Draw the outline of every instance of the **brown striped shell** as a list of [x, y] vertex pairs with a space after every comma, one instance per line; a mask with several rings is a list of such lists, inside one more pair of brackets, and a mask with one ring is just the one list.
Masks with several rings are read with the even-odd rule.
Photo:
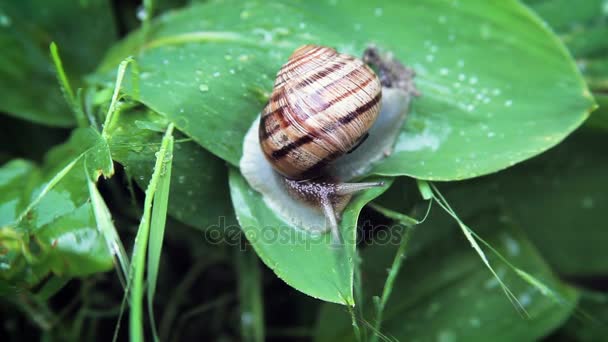
[[302, 180], [317, 177], [327, 164], [353, 149], [367, 133], [379, 114], [382, 87], [379, 79], [372, 69], [361, 60], [324, 46], [306, 45], [296, 49], [277, 74], [273, 92], [268, 103], [262, 112], [259, 129], [259, 139], [264, 155], [276, 171], [291, 179]]

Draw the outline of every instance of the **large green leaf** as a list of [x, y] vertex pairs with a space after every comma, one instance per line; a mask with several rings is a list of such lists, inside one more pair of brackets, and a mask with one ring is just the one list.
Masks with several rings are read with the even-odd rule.
[[578, 307], [579, 315], [573, 315], [563, 326], [555, 337], [564, 341], [571, 341], [588, 342], [601, 341], [605, 339], [608, 326], [608, 295], [604, 292], [582, 291]]
[[0, 272], [0, 279], [9, 283], [27, 286], [35, 285], [51, 272], [62, 277], [82, 276], [110, 269], [113, 265], [112, 258], [102, 234], [97, 228], [94, 213], [89, 200], [89, 193], [87, 185], [88, 175], [96, 179], [96, 174], [109, 174], [112, 166], [107, 145], [99, 134], [89, 129], [76, 130], [69, 142], [55, 148], [48, 153], [41, 168], [23, 160], [13, 160], [0, 168], [0, 241], [3, 251], [0, 256], [0, 261], [3, 266]]
[[61, 93], [49, 54], [49, 44], [54, 40], [59, 46], [64, 64], [68, 73], [76, 80], [95, 66], [104, 52], [116, 38], [115, 29], [109, 2], [104, 0], [73, 1], [51, 0], [25, 0], [23, 1], [4, 1], [0, 9], [0, 46], [2, 50], [0, 57], [0, 90], [3, 100], [0, 104], [0, 111], [23, 119], [54, 126], [71, 126], [74, 122], [74, 118]]
[[472, 177], [502, 169], [535, 155], [558, 143], [584, 120], [593, 106], [593, 101], [567, 51], [541, 21], [516, 1], [489, 2], [481, 0], [449, 3], [443, 1], [331, 2], [318, 1], [283, 4], [273, 1], [243, 3], [230, 1], [206, 4], [163, 15], [153, 23], [145, 40], [141, 31], [133, 34], [109, 53], [99, 72], [110, 71], [125, 55], [136, 54], [141, 72], [138, 92], [128, 85], [127, 92], [154, 110], [166, 116], [182, 131], [213, 153], [235, 165], [241, 156], [243, 135], [262, 107], [277, 70], [295, 48], [303, 43], [319, 43], [337, 47], [341, 51], [359, 55], [368, 44], [375, 43], [381, 48], [392, 51], [418, 73], [417, 84], [423, 95], [414, 102], [414, 108], [397, 143], [394, 154], [378, 166], [376, 172], [385, 175], [411, 175], [419, 178], [448, 180]]
[[554, 0], [534, 1], [526, 0], [530, 5], [542, 18], [548, 22], [561, 37], [576, 59], [579, 66], [591, 88], [599, 91], [608, 89], [608, 41], [606, 37], [608, 33], [608, 6], [604, 0], [588, 0], [580, 3], [575, 6], [571, 6], [571, 2], [567, 0]]
[[[381, 334], [402, 341], [416, 340], [423, 341], [484, 341], [532, 341], [545, 335], [557, 327], [569, 316], [576, 304], [578, 293], [557, 280], [527, 239], [504, 218], [498, 221], [499, 212], [493, 211], [482, 213], [467, 220], [485, 239], [517, 266], [532, 274], [554, 291], [553, 295], [544, 295], [533, 285], [524, 281], [491, 254], [490, 259], [500, 277], [510, 288], [529, 317], [522, 316], [502, 292], [498, 282], [482, 263], [461, 233], [455, 222], [443, 212], [435, 211], [425, 223], [415, 228], [406, 259], [396, 280], [385, 311]], [[371, 296], [380, 295], [387, 275], [386, 268], [391, 264], [397, 245], [384, 246], [372, 246], [362, 253], [363, 264], [362, 273], [363, 292], [367, 294], [363, 312], [366, 320], [373, 322], [374, 318]], [[332, 304], [325, 304], [319, 316], [316, 337], [317, 341], [348, 341], [353, 340], [350, 318], [343, 308]]]
[[[227, 170], [223, 162], [189, 139], [183, 138], [178, 138], [175, 143], [172, 164], [172, 174], [169, 205], [169, 214], [183, 222], [203, 230], [211, 228], [222, 228], [235, 222], [234, 216], [229, 199]], [[110, 147], [112, 151], [112, 157], [123, 165], [128, 175], [133, 178], [142, 189], [146, 188], [150, 180], [156, 158], [155, 154], [159, 148], [162, 137], [161, 131], [167, 126], [167, 121], [162, 117], [148, 111], [130, 111], [120, 114], [115, 124], [108, 131]]]
[[475, 180], [455, 185], [445, 191], [445, 195], [458, 213], [462, 215], [471, 215], [480, 211], [500, 207], [505, 209], [527, 233], [531, 240], [554, 269], [561, 274], [572, 276], [587, 276], [607, 274], [608, 270], [605, 247], [608, 243], [608, 232], [601, 223], [605, 220], [605, 214], [608, 209], [608, 184], [605, 179], [608, 172], [608, 157], [605, 152], [605, 132], [585, 128], [575, 133], [554, 149], [534, 159], [500, 173]]
[[387, 186], [368, 191], [355, 197], [342, 214], [340, 225], [341, 235], [344, 241], [338, 246], [332, 245], [330, 234], [315, 235], [299, 230], [280, 218], [266, 206], [260, 194], [251, 190], [243, 177], [235, 169], [230, 170], [230, 187], [233, 204], [243, 232], [261, 259], [284, 281], [295, 288], [313, 297], [332, 302], [354, 305], [352, 290], [357, 220], [360, 210], [365, 204], [385, 190]]

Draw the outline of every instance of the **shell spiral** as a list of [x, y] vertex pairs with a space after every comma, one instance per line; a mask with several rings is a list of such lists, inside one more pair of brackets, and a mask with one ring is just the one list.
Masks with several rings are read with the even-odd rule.
[[296, 50], [278, 72], [271, 96], [261, 115], [259, 130], [259, 140], [265, 156], [274, 169], [288, 178], [296, 180], [316, 178], [327, 165], [356, 146], [372, 126], [380, 111], [381, 83], [374, 71], [361, 60], [348, 55], [339, 53], [332, 48], [312, 45], [305, 45]]

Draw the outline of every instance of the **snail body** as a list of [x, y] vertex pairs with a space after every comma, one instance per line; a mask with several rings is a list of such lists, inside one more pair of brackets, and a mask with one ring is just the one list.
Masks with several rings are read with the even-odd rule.
[[305, 45], [295, 50], [277, 74], [273, 91], [267, 104], [252, 125], [245, 138], [240, 168], [243, 175], [254, 189], [261, 193], [267, 205], [294, 226], [307, 231], [321, 233], [331, 230], [334, 242], [341, 241], [338, 226], [340, 215], [354, 192], [381, 186], [383, 182], [365, 182], [351, 183], [346, 181], [366, 175], [375, 163], [389, 154], [403, 123], [411, 98], [417, 94], [413, 84], [413, 72], [398, 62], [381, 58], [375, 51], [366, 51], [364, 58], [371, 56], [380, 65], [374, 65], [381, 73], [380, 77], [362, 60], [323, 46]]
[[295, 51], [278, 73], [273, 91], [268, 103], [262, 112], [259, 130], [260, 143], [265, 156], [277, 171], [290, 179], [300, 180], [318, 177], [326, 166], [339, 157], [347, 153], [363, 139], [375, 121], [380, 111], [381, 89], [380, 80], [373, 70], [359, 59], [340, 53], [329, 47], [305, 45]]

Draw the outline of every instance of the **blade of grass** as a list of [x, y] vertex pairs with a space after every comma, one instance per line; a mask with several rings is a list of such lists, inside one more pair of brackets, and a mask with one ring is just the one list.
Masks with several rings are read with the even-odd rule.
[[376, 306], [376, 318], [373, 331], [374, 331], [371, 340], [372, 342], [376, 342], [381, 335], [379, 334], [383, 317], [383, 313], [389, 298], [392, 292], [393, 286], [400, 269], [403, 261], [405, 258], [407, 246], [411, 236], [411, 232], [413, 228], [404, 227], [404, 231], [399, 245], [385, 283], [381, 297], [374, 297], [374, 301]]
[[495, 278], [508, 299], [518, 311], [526, 317], [530, 316], [513, 293], [506, 285], [495, 271], [485, 254], [477, 242], [472, 232], [473, 232], [457, 215], [453, 210], [448, 203], [435, 186], [424, 181], [420, 181], [418, 182], [421, 193], [428, 188], [431, 189], [431, 193], [432, 199], [438, 203], [458, 224], [466, 238], [479, 256], [484, 264], [489, 270]]
[[396, 221], [405, 226], [409, 227], [423, 223], [429, 215], [432, 205], [433, 200], [429, 200], [427, 210], [424, 217], [420, 220], [414, 218], [408, 215], [403, 214], [390, 209], [384, 207], [374, 202], [368, 203], [368, 206], [386, 217]]
[[[364, 315], [364, 309], [363, 305], [364, 301], [364, 296], [362, 280], [361, 273], [361, 267], [362, 261], [359, 253], [355, 249], [354, 262], [354, 270], [353, 274], [354, 278], [354, 294], [355, 304], [354, 308], [357, 315], [359, 319], [363, 319]], [[367, 341], [367, 329], [362, 329], [362, 340]], [[361, 303], [358, 306], [357, 303]]]
[[154, 199], [150, 227], [150, 234], [148, 246], [148, 254], [147, 277], [148, 285], [147, 289], [148, 311], [152, 327], [154, 332], [155, 340], [159, 341], [155, 322], [153, 306], [156, 287], [161, 254], [166, 222], [171, 177], [173, 149], [174, 141], [173, 136], [169, 136], [166, 151], [165, 158], [163, 162], [157, 190]]
[[116, 265], [117, 272], [120, 282], [125, 290], [127, 286], [126, 281], [130, 270], [129, 259], [115, 227], [112, 221], [111, 214], [104, 201], [95, 184], [91, 179], [87, 177], [89, 192], [98, 230], [100, 231], [104, 239], [109, 250], [118, 261], [118, 265]]
[[119, 96], [127, 66], [131, 64], [133, 65], [132, 73], [132, 77], [135, 83], [138, 78], [138, 69], [136, 61], [133, 57], [128, 57], [120, 63], [117, 72], [117, 76], [114, 89], [109, 107], [105, 119], [102, 130], [102, 136], [107, 139], [107, 131], [111, 126], [113, 122], [114, 115], [117, 111]]
[[153, 173], [149, 184], [145, 192], [144, 210], [135, 240], [132, 261], [132, 279], [131, 302], [131, 309], [129, 315], [129, 321], [130, 337], [131, 341], [144, 341], [143, 316], [142, 311], [144, 291], [144, 273], [146, 265], [146, 252], [150, 230], [150, 223], [153, 200], [161, 178], [165, 174], [164, 167], [170, 157], [168, 154], [169, 146], [173, 141], [172, 136], [174, 125], [170, 124], [162, 140], [160, 149], [157, 153], [157, 157]]
[[68, 104], [71, 108], [74, 114], [77, 121], [79, 127], [87, 127], [89, 124], [85, 116], [82, 104], [75, 96], [65, 72], [61, 59], [59, 55], [58, 48], [54, 41], [50, 45], [50, 49], [51, 57], [54, 63], [59, 84], [63, 94]]
[[257, 257], [252, 251], [244, 251], [236, 249], [236, 260], [239, 279], [238, 283], [241, 315], [241, 337], [243, 341], [251, 341], [260, 342], [264, 341], [264, 324], [261, 281], [260, 268]]

